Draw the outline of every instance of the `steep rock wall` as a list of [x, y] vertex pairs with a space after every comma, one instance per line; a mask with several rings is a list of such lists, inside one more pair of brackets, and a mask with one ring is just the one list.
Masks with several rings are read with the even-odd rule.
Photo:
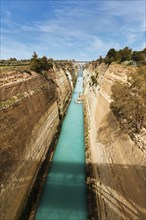
[[[126, 81], [126, 75], [131, 71], [135, 71], [134, 68], [126, 67], [116, 64], [112, 65], [108, 68], [103, 64], [95, 69], [93, 69], [91, 64], [88, 68], [84, 70], [84, 87], [85, 101], [88, 117], [88, 127], [89, 131], [88, 138], [91, 155], [91, 161], [93, 168], [94, 177], [91, 182], [94, 182], [93, 190], [96, 198], [99, 219], [106, 220], [126, 220], [144, 220], [146, 217], [146, 197], [144, 196], [146, 193], [145, 183], [146, 179], [146, 158], [144, 152], [140, 150], [136, 144], [132, 141], [127, 134], [125, 134], [120, 130], [118, 122], [110, 110], [109, 103], [110, 105], [111, 86], [116, 79], [123, 81]], [[89, 84], [91, 75], [95, 75], [96, 71], [99, 73], [98, 80], [99, 85], [91, 87]]]
[[1, 189], [0, 200], [1, 205], [0, 210], [2, 220], [15, 219], [19, 219], [23, 208], [29, 194], [32, 188], [40, 167], [45, 158], [51, 143], [58, 130], [58, 127], [60, 123], [60, 116], [64, 115], [71, 96], [72, 90], [70, 83], [64, 71], [54, 69], [54, 70], [48, 72], [46, 78], [34, 72], [16, 71], [11, 71], [7, 73], [1, 74], [1, 84], [0, 88], [1, 96], [1, 103], [0, 107], [1, 109], [0, 118], [1, 128], [0, 126], [1, 133], [0, 140], [1, 144], [0, 159], [1, 157], [0, 172]]
[[72, 96], [71, 95], [73, 87], [73, 83], [75, 79], [74, 78], [68, 70], [64, 70], [61, 68], [55, 65], [54, 64], [54, 68], [50, 71], [48, 72], [47, 77], [48, 79], [52, 79], [55, 85], [56, 89], [57, 96], [57, 100], [58, 104], [60, 117], [62, 117], [63, 116], [67, 106], [68, 102], [68, 98]]

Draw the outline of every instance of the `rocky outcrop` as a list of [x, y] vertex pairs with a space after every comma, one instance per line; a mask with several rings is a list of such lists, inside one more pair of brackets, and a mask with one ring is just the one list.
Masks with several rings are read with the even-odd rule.
[[[146, 158], [145, 154], [130, 137], [122, 132], [116, 119], [110, 110], [111, 94], [111, 87], [116, 79], [123, 81], [127, 80], [127, 75], [131, 71], [135, 71], [135, 67], [128, 67], [117, 64], [112, 64], [108, 67], [103, 64], [94, 68], [91, 63], [84, 71], [84, 91], [85, 101], [84, 103], [88, 120], [88, 145], [89, 151], [87, 160], [90, 166], [92, 163], [93, 173], [93, 177], [89, 175], [88, 182], [92, 187], [92, 193], [96, 198], [96, 205], [95, 210], [98, 214], [99, 219], [106, 220], [137, 220], [144, 220], [146, 217], [146, 197], [144, 196], [146, 193], [145, 183], [146, 179]], [[92, 75], [96, 75], [98, 71], [97, 86], [90, 84]], [[141, 136], [144, 144], [144, 130]]]
[[[66, 110], [69, 103], [76, 74], [72, 77], [71, 73], [63, 70], [59, 67], [55, 67], [44, 74], [46, 77], [31, 71], [19, 70], [2, 73], [0, 90], [1, 94], [0, 113], [1, 135], [0, 139], [1, 145], [0, 159], [1, 158], [0, 170], [1, 182], [0, 184], [1, 188], [0, 200], [1, 206], [0, 211], [2, 220], [15, 219], [19, 219], [24, 206], [35, 181], [40, 168], [45, 158], [54, 137], [58, 131], [58, 128], [60, 124], [60, 118], [62, 118]], [[70, 78], [66, 75], [70, 74]]]

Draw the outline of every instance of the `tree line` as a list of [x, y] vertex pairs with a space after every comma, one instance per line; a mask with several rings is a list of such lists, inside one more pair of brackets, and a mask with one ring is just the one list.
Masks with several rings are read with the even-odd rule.
[[17, 66], [20, 65], [18, 66], [24, 65], [28, 65], [30, 61], [30, 59], [23, 59], [19, 60], [15, 58], [9, 58], [11, 59], [8, 59], [4, 60], [6, 59], [1, 59], [0, 62], [0, 66]]
[[53, 64], [59, 67], [60, 67], [65, 70], [67, 69], [71, 72], [75, 72], [74, 71], [73, 67], [72, 62], [74, 62], [74, 60], [54, 60], [51, 58], [48, 59], [46, 56], [44, 56], [41, 58], [39, 58], [36, 52], [34, 52], [31, 59], [24, 59], [18, 60], [14, 57], [5, 60], [3, 59], [0, 60], [0, 66], [27, 66], [29, 69], [34, 71], [38, 73], [43, 73], [41, 72], [46, 71], [52, 68], [53, 68]]
[[110, 49], [107, 53], [105, 58], [101, 58], [103, 57], [101, 55], [97, 61], [99, 62], [99, 64], [103, 62], [107, 64], [111, 64], [112, 62], [116, 62], [121, 63], [125, 61], [134, 62], [137, 64], [141, 64], [140, 63], [144, 64], [146, 61], [146, 48], [145, 48], [141, 51], [131, 51], [133, 50], [128, 47], [126, 47], [123, 49], [118, 50], [118, 51], [113, 48]]

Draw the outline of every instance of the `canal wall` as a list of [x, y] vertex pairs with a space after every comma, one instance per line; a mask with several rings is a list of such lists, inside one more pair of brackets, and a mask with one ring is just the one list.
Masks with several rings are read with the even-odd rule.
[[86, 179], [87, 197], [87, 207], [88, 219], [90, 220], [90, 219], [94, 220], [99, 218], [99, 214], [100, 210], [98, 210], [98, 200], [97, 191], [95, 185], [94, 171], [94, 167], [92, 163], [92, 159], [91, 148], [89, 139], [90, 129], [90, 120], [88, 112], [88, 106], [86, 98], [86, 96], [83, 96], [84, 117], [84, 129], [85, 149], [86, 167]]
[[0, 139], [1, 145], [1, 150], [0, 154], [1, 162], [0, 167], [1, 181], [0, 185], [1, 189], [0, 200], [1, 207], [0, 208], [1, 217], [3, 220], [14, 219], [19, 219], [26, 204], [31, 191], [38, 175], [38, 173], [46, 157], [48, 150], [52, 155], [54, 146], [51, 146], [52, 140], [54, 145], [59, 131], [60, 124], [70, 101], [72, 90], [75, 84], [77, 73], [77, 68], [74, 63], [69, 64], [53, 64], [53, 68], [41, 75], [27, 69], [7, 70], [9, 71], [4, 70], [1, 74], [0, 89], [1, 94], [0, 117], [0, 129], [1, 135]]
[[86, 117], [85, 130], [87, 130], [85, 139], [87, 152], [86, 153], [87, 166], [88, 170], [87, 175], [87, 185], [89, 182], [90, 203], [94, 203], [95, 208], [91, 210], [92, 219], [109, 220], [113, 219], [120, 220], [131, 219], [144, 220], [146, 217], [146, 199], [144, 195], [146, 194], [145, 182], [146, 164], [146, 157], [144, 151], [141, 150], [134, 141], [132, 141], [128, 135], [122, 132], [116, 119], [110, 110], [111, 94], [111, 87], [115, 81], [115, 80], [126, 81], [129, 71], [135, 71], [134, 67], [128, 67], [117, 64], [112, 64], [109, 66], [103, 64], [95, 66], [92, 63], [85, 67], [83, 75], [84, 77], [84, 109]]

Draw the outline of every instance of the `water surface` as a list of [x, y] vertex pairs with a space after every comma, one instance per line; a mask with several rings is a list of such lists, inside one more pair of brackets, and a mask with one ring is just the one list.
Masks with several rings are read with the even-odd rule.
[[74, 102], [77, 97], [79, 92], [82, 92], [82, 73], [80, 70], [77, 82], [69, 108], [66, 116], [64, 120], [61, 132], [57, 146], [55, 152], [51, 169], [49, 172], [42, 194], [39, 206], [36, 215], [35, 219], [38, 220], [87, 220], [86, 196], [85, 173], [85, 164], [84, 141], [84, 136], [83, 113], [83, 108], [82, 104], [77, 104]]

